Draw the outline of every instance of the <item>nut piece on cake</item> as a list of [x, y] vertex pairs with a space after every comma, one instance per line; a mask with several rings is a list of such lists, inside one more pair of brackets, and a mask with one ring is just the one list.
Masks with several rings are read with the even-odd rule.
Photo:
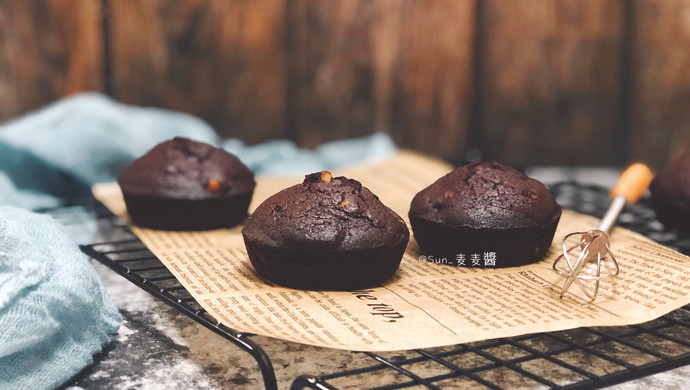
[[119, 177], [118, 182], [122, 190], [130, 218], [135, 225], [150, 228], [168, 230], [204, 230], [236, 226], [245, 219], [255, 185], [254, 177], [251, 171], [233, 155], [220, 148], [183, 138], [175, 138], [158, 145], [127, 167]]
[[333, 177], [330, 172], [324, 171], [307, 175], [302, 183], [285, 189], [271, 196], [256, 209], [245, 225], [242, 232], [249, 257], [256, 271], [264, 278], [284, 286], [303, 289], [346, 290], [374, 286], [387, 281], [397, 270], [409, 239], [409, 232], [404, 221], [358, 181], [342, 177]]
[[431, 256], [438, 262], [470, 266], [504, 267], [523, 265], [541, 260], [549, 249], [561, 214], [561, 209], [548, 189], [541, 183], [512, 168], [497, 162], [478, 161], [453, 170], [417, 194], [412, 201], [409, 216], [414, 236], [423, 255]]

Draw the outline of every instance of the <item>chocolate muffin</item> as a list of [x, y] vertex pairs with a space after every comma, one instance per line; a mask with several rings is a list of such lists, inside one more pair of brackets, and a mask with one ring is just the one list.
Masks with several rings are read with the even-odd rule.
[[176, 138], [158, 145], [141, 157], [137, 159], [123, 171], [118, 181], [123, 193], [130, 218], [135, 225], [149, 228], [169, 230], [203, 230], [235, 226], [245, 220], [255, 185], [253, 173], [233, 155], [220, 148], [183, 138]]
[[270, 197], [259, 206], [248, 220], [242, 232], [249, 258], [256, 271], [264, 278], [284, 286], [303, 289], [346, 290], [373, 286], [383, 283], [396, 272], [409, 239], [409, 232], [404, 221], [358, 181], [342, 177], [332, 177], [328, 171], [307, 175], [302, 183], [283, 190]]
[[512, 168], [497, 162], [478, 161], [453, 170], [417, 194], [412, 200], [409, 216], [413, 232], [422, 255], [433, 256], [434, 261], [460, 265], [484, 267], [505, 267], [523, 265], [541, 260], [549, 249], [561, 214], [561, 209], [548, 189], [541, 183]]
[[650, 188], [652, 199], [652, 203], [658, 218], [665, 226], [672, 228], [686, 229], [690, 231], [690, 151], [684, 155], [672, 161], [659, 171], [651, 183]]

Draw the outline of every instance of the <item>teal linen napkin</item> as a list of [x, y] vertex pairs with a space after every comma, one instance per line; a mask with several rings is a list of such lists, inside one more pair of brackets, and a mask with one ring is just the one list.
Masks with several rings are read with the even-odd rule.
[[[0, 389], [49, 389], [59, 386], [92, 362], [92, 355], [101, 350], [109, 335], [117, 330], [121, 321], [118, 311], [107, 295], [96, 273], [68, 233], [79, 233], [82, 243], [92, 238], [93, 226], [69, 230], [47, 217], [9, 206], [0, 206]], [[56, 206], [67, 200], [90, 195], [90, 185], [100, 181], [114, 181], [126, 165], [158, 143], [175, 136], [184, 136], [211, 143], [218, 143], [219, 139], [212, 129], [202, 121], [189, 115], [158, 109], [125, 106], [98, 94], [83, 94], [61, 100], [42, 109], [0, 126], [0, 205], [12, 205], [27, 209]]]
[[90, 186], [97, 182], [114, 181], [122, 170], [135, 158], [143, 154], [158, 143], [176, 136], [188, 137], [203, 142], [218, 143], [219, 139], [211, 127], [202, 121], [190, 115], [167, 110], [129, 106], [118, 103], [100, 94], [86, 93], [60, 100], [42, 109], [0, 126], [0, 204], [12, 204], [31, 209], [56, 206], [60, 200], [90, 195]]
[[64, 234], [62, 226], [50, 218], [10, 206], [0, 206], [0, 389], [49, 389], [60, 385], [92, 362], [92, 355], [100, 350], [110, 334], [118, 329], [121, 319], [116, 307], [107, 295], [93, 268], [72, 240]]

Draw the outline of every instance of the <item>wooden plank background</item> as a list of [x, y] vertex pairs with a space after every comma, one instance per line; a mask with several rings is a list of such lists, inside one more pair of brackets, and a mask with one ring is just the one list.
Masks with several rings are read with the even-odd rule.
[[102, 91], [104, 83], [103, 60], [102, 8], [100, 0], [52, 0], [48, 1], [0, 0], [0, 120], [5, 120], [37, 108], [62, 96], [85, 90]]
[[121, 102], [182, 110], [203, 118], [224, 136], [237, 137], [252, 144], [275, 138], [289, 138], [308, 148], [325, 141], [379, 132], [390, 133], [399, 145], [417, 149], [459, 164], [471, 155], [500, 160], [519, 167], [535, 164], [618, 165], [641, 159], [656, 167], [690, 148], [690, 0], [313, 0], [0, 0], [0, 120], [10, 119], [66, 95], [88, 90], [105, 92]]
[[481, 83], [483, 100], [482, 111], [483, 147], [490, 156], [503, 156], [503, 160], [512, 164], [521, 164], [524, 160], [524, 150], [530, 150], [532, 163], [566, 164], [580, 159], [583, 152], [587, 157], [586, 164], [614, 164], [618, 158], [616, 151], [617, 104], [621, 94], [620, 70], [621, 48], [624, 38], [622, 32], [622, 2], [593, 0], [530, 0], [528, 8], [525, 1], [501, 0], [490, 0], [485, 3], [482, 24], [483, 43], [485, 48], [480, 59], [483, 72]]

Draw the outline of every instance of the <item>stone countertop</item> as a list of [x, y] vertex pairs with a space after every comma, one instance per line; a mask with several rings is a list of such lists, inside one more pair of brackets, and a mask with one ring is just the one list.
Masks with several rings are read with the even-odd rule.
[[[251, 356], [221, 337], [150, 295], [103, 265], [93, 261], [97, 271], [123, 316], [123, 324], [104, 351], [96, 357], [95, 362], [62, 388], [68, 389], [262, 389], [263, 383], [257, 364]], [[317, 375], [374, 365], [374, 361], [365, 354], [310, 346], [254, 335], [253, 340], [263, 348], [271, 359], [275, 370], [279, 389], [288, 389], [295, 378], [303, 374]], [[690, 365], [610, 387], [619, 390], [646, 388], [683, 389], [690, 378]], [[346, 381], [328, 382], [343, 388], [359, 388], [386, 385], [400, 380], [400, 374], [390, 370], [370, 375], [348, 377]], [[608, 185], [616, 179], [616, 171], [607, 170], [596, 174], [571, 171], [571, 179]], [[449, 372], [446, 368], [432, 361], [407, 367], [413, 372], [428, 376]], [[511, 372], [504, 372], [498, 383], [506, 383], [511, 388], [544, 388], [537, 383], [521, 380], [511, 380]], [[550, 169], [531, 170], [530, 174], [548, 183], [553, 179], [564, 180], [563, 172]], [[456, 380], [437, 383], [441, 388], [463, 388], [469, 383]], [[394, 360], [407, 356], [414, 352], [394, 352], [380, 355]], [[532, 371], [537, 373], [549, 367], [533, 367]], [[581, 364], [593, 364], [589, 360]], [[501, 356], [505, 359], [513, 356]]]

